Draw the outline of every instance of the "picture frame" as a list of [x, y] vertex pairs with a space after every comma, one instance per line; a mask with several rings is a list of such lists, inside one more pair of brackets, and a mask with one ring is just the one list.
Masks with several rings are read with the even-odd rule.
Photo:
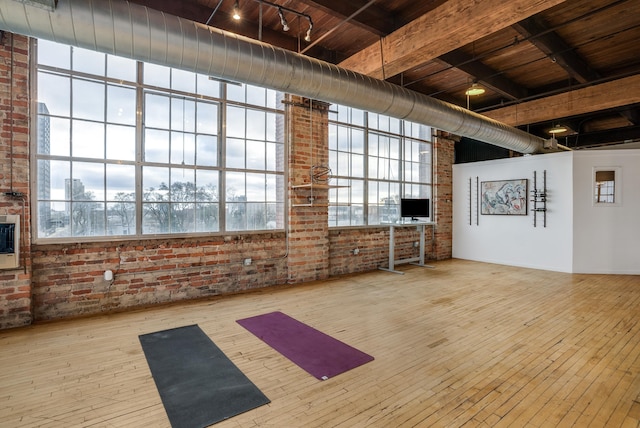
[[482, 181], [480, 190], [481, 194], [481, 215], [527, 215], [528, 202], [528, 179], [513, 179], [510, 180]]

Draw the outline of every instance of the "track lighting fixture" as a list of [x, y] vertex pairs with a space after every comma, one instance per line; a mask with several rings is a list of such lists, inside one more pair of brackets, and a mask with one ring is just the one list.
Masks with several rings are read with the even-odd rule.
[[279, 7], [278, 10], [278, 14], [281, 22], [282, 28], [283, 26], [283, 31], [287, 32], [290, 28], [286, 19], [284, 16], [282, 9], [282, 8]]
[[306, 17], [309, 21], [309, 27], [304, 38], [304, 39], [306, 42], [310, 42], [311, 40], [311, 32], [313, 27], [313, 23], [310, 17]]
[[235, 0], [234, 8], [233, 9], [232, 16], [234, 20], [240, 20], [241, 18], [239, 4], [239, 0]]

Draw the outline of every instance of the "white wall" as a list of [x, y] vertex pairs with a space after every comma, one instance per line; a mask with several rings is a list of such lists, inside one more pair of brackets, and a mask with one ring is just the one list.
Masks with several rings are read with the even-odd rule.
[[[573, 256], [573, 238], [572, 215], [573, 210], [572, 181], [572, 152], [550, 154], [453, 165], [453, 257], [494, 263], [565, 272], [571, 272]], [[543, 227], [543, 213], [537, 213], [537, 228], [533, 224], [533, 214], [530, 210], [532, 206], [530, 201], [527, 216], [495, 215], [476, 215], [478, 207], [478, 199], [476, 191], [476, 176], [479, 182], [486, 181], [528, 178], [530, 191], [532, 189], [534, 172], [537, 171], [538, 188], [542, 187], [542, 177], [546, 169], [548, 198], [547, 207], [547, 226]], [[469, 177], [472, 183], [471, 196], [471, 219], [469, 213]]]
[[[600, 150], [596, 151], [578, 151], [574, 153], [574, 233], [574, 256], [573, 271], [585, 273], [611, 273], [640, 274], [640, 150]], [[601, 167], [619, 170], [621, 178], [616, 177], [616, 185], [619, 191], [617, 204], [594, 204], [593, 170]]]
[[[640, 150], [584, 150], [455, 165], [453, 169], [453, 257], [486, 262], [564, 272], [640, 274]], [[528, 178], [531, 190], [534, 169], [538, 174], [538, 187], [541, 183], [542, 170], [547, 170], [548, 207], [546, 228], [542, 227], [542, 216], [538, 213], [538, 227], [533, 228], [533, 213], [523, 216], [477, 215], [476, 177], [483, 181]], [[619, 202], [613, 206], [595, 206], [594, 201], [594, 169], [603, 167], [618, 169], [622, 178], [618, 181]], [[471, 211], [469, 215], [469, 199], [471, 195]], [[469, 177], [472, 183], [469, 195]]]

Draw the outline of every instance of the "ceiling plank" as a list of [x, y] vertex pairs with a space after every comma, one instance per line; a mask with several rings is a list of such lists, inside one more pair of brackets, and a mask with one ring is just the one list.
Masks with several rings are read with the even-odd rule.
[[553, 60], [565, 70], [569, 76], [581, 83], [585, 83], [597, 80], [602, 77], [598, 72], [591, 68], [585, 60], [554, 31], [550, 31], [547, 25], [538, 17], [534, 16], [517, 23], [511, 26], [541, 51]]
[[[367, 31], [380, 36], [385, 36], [396, 29], [396, 19], [384, 9], [374, 3], [363, 10], [357, 15], [350, 20], [351, 23]], [[306, 3], [331, 15], [342, 20], [350, 16], [369, 2], [366, 0], [353, 0], [349, 1], [339, 0], [307, 0]]]
[[591, 86], [560, 94], [494, 110], [483, 112], [483, 115], [512, 126], [518, 126], [553, 120], [632, 104], [640, 102], [640, 74], [600, 84]]
[[342, 67], [378, 78], [387, 78], [401, 73], [490, 34], [512, 25], [537, 13], [564, 2], [566, 0], [513, 0], [506, 2], [502, 0], [450, 0], [380, 40], [340, 63]]
[[524, 88], [503, 76], [492, 68], [477, 60], [474, 60], [473, 57], [459, 50], [455, 50], [440, 56], [439, 59], [452, 66], [474, 77], [477, 82], [489, 88], [507, 98], [512, 100], [516, 100], [524, 98], [528, 96], [528, 90]]

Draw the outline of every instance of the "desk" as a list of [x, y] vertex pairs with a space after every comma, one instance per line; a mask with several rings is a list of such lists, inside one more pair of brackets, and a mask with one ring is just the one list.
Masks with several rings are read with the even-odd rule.
[[[405, 223], [398, 223], [390, 224], [389, 241], [389, 259], [387, 268], [381, 267], [378, 269], [399, 274], [404, 274], [404, 272], [395, 270], [395, 265], [405, 263], [410, 263], [415, 265], [429, 268], [433, 268], [433, 266], [425, 265], [424, 261], [425, 259], [424, 255], [425, 245], [425, 226], [430, 225], [434, 226], [436, 223], [426, 222], [409, 222]], [[397, 260], [395, 258], [395, 243], [394, 232], [396, 227], [406, 227], [408, 226], [415, 226], [420, 233], [419, 248], [419, 256], [415, 257]]]

